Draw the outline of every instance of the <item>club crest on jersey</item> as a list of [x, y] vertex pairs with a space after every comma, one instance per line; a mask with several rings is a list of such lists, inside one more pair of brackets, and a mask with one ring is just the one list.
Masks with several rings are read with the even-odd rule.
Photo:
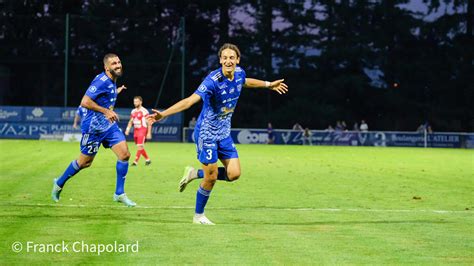
[[198, 91], [203, 92], [205, 92], [207, 89], [207, 87], [203, 84], [198, 87]]

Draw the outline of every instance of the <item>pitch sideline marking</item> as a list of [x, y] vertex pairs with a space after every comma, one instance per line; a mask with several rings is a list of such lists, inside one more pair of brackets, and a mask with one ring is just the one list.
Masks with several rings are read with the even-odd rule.
[[[263, 210], [286, 211], [305, 211], [328, 212], [382, 212], [405, 213], [420, 213], [418, 212], [431, 213], [443, 214], [454, 213], [463, 213], [469, 214], [473, 213], [468, 211], [444, 210], [432, 210], [422, 209], [418, 210], [414, 209], [413, 210], [391, 209], [377, 209], [339, 208], [289, 208], [267, 207], [256, 207], [252, 208], [246, 207], [209, 207], [206, 209], [223, 210], [242, 210], [246, 209], [253, 210]], [[30, 207], [53, 207], [76, 208], [126, 208], [125, 206], [104, 205], [97, 205], [71, 204], [64, 205], [62, 204], [46, 204], [39, 203], [35, 204], [0, 204], [0, 206]], [[138, 205], [133, 208], [142, 209], [194, 209], [194, 207], [188, 206], [146, 206]]]

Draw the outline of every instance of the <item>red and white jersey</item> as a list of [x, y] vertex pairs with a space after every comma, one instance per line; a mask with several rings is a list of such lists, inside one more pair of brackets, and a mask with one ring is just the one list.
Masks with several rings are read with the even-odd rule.
[[147, 127], [146, 118], [149, 114], [149, 112], [143, 107], [139, 107], [141, 108], [136, 108], [131, 111], [131, 117], [133, 120], [133, 125], [135, 129], [139, 129], [143, 128], [146, 129]]

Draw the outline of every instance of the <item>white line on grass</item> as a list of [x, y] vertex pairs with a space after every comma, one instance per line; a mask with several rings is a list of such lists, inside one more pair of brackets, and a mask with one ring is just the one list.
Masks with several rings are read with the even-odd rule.
[[[342, 208], [290, 208], [268, 207], [209, 207], [206, 209], [223, 210], [243, 210], [247, 209], [252, 210], [263, 210], [286, 211], [304, 211], [327, 212], [377, 212], [408, 213], [432, 213], [443, 214], [462, 213], [470, 214], [474, 213], [467, 210], [463, 211], [455, 210], [440, 210], [418, 209], [409, 210], [395, 209], [378, 209]], [[95, 205], [73, 204], [44, 204], [40, 203], [34, 204], [8, 204], [2, 203], [0, 206], [30, 207], [53, 207], [76, 208], [126, 208], [122, 205]], [[188, 206], [146, 206], [138, 205], [133, 208], [142, 209], [194, 209], [194, 207]]]

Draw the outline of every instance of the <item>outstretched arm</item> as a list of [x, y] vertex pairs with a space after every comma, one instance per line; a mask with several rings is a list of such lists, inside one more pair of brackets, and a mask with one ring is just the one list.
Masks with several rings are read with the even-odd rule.
[[274, 91], [278, 92], [280, 94], [284, 94], [289, 91], [288, 90], [288, 86], [284, 83], [283, 84], [284, 79], [276, 80], [271, 82], [250, 78], [246, 78], [245, 81], [245, 85], [243, 85], [247, 88], [267, 88]]
[[161, 112], [157, 111], [159, 110], [152, 109], [153, 113], [148, 116], [147, 121], [151, 124], [173, 114], [186, 110], [199, 101], [201, 97], [195, 93], [190, 96], [178, 102], [167, 109]]
[[124, 85], [120, 86], [122, 87], [117, 88], [117, 94], [120, 94], [121, 91], [125, 89], [126, 89], [128, 88]]

